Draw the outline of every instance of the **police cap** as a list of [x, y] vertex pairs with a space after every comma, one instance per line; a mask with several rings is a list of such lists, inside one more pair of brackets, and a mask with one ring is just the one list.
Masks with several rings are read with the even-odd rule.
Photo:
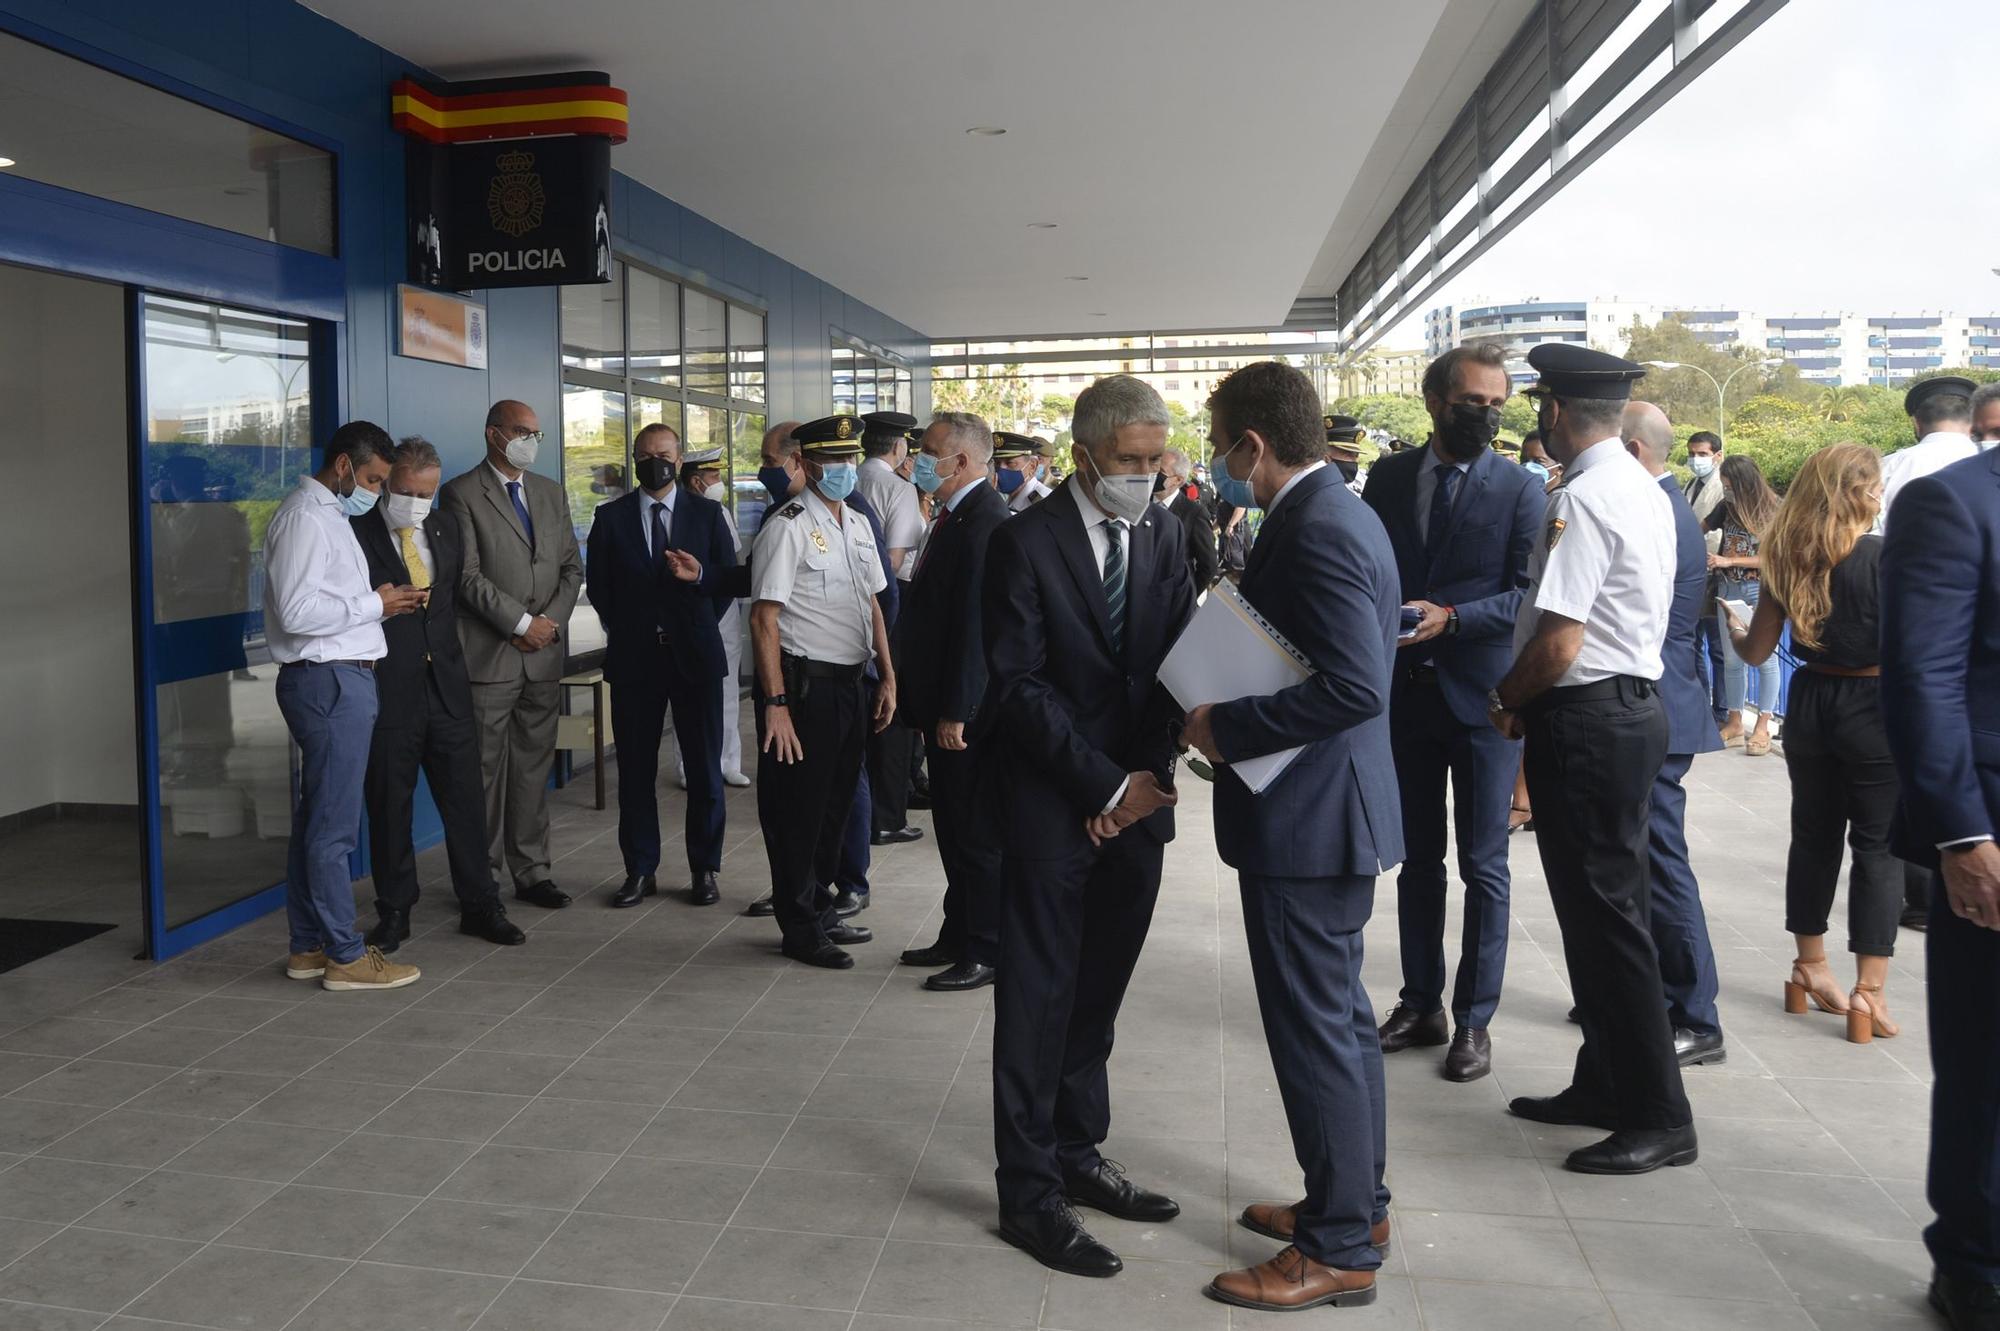
[[1045, 456], [1048, 448], [1043, 441], [1033, 436], [1008, 431], [994, 430], [993, 435], [993, 447], [992, 456], [997, 460], [1025, 456]]
[[1932, 398], [1941, 394], [1957, 394], [1970, 397], [1978, 387], [1972, 380], [1958, 376], [1938, 376], [1921, 381], [1908, 389], [1904, 402], [1906, 413], [1913, 416]]
[[869, 434], [890, 434], [907, 436], [918, 429], [918, 423], [915, 417], [906, 413], [891, 411], [878, 411], [863, 414], [860, 418]]
[[1337, 451], [1359, 453], [1364, 430], [1360, 422], [1351, 416], [1328, 414], [1323, 417], [1326, 443]]
[[797, 428], [791, 436], [804, 452], [821, 459], [848, 455], [857, 455], [862, 451], [860, 437], [864, 430], [863, 419], [854, 415], [842, 413], [809, 422]]
[[1633, 383], [1647, 373], [1644, 367], [1611, 354], [1573, 343], [1542, 343], [1531, 348], [1527, 355], [1528, 364], [1538, 372], [1538, 382], [1522, 390], [1527, 395], [1547, 394], [1561, 398], [1623, 401], [1630, 397]]
[[683, 458], [683, 467], [693, 467], [701, 469], [720, 469], [723, 451], [720, 446], [688, 451]]

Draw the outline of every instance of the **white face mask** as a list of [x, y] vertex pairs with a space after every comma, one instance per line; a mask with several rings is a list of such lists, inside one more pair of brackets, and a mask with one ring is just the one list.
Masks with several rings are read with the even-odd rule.
[[1153, 502], [1155, 474], [1150, 472], [1137, 475], [1104, 475], [1087, 451], [1083, 454], [1097, 476], [1093, 489], [1097, 502], [1109, 514], [1130, 524], [1137, 524]]
[[383, 497], [382, 504], [387, 524], [392, 531], [419, 527], [431, 511], [433, 504], [433, 499], [390, 493]]
[[538, 456], [539, 439], [534, 436], [509, 438], [505, 445], [504, 453], [509, 464], [523, 471], [532, 467]]

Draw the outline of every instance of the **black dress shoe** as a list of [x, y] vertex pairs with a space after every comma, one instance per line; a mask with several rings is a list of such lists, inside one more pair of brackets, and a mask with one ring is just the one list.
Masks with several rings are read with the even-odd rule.
[[1138, 1221], [1165, 1221], [1180, 1215], [1179, 1204], [1162, 1194], [1148, 1190], [1132, 1182], [1119, 1164], [1110, 1160], [1101, 1160], [1096, 1170], [1065, 1175], [1064, 1192], [1072, 1203], [1091, 1207], [1122, 1219]]
[[1568, 1090], [1551, 1097], [1517, 1097], [1509, 1102], [1508, 1110], [1516, 1116], [1542, 1123], [1560, 1126], [1588, 1126], [1614, 1132], [1610, 1110], [1602, 1106], [1587, 1104]]
[[956, 952], [941, 941], [920, 949], [908, 949], [900, 954], [899, 964], [922, 967], [953, 966], [958, 960]]
[[959, 992], [977, 989], [993, 983], [996, 975], [995, 967], [966, 959], [954, 964], [949, 969], [927, 977], [923, 984], [924, 989], [941, 992]]
[[829, 941], [822, 940], [811, 944], [795, 947], [789, 943], [781, 945], [781, 952], [787, 957], [805, 964], [828, 969], [848, 969], [853, 967], [854, 961], [851, 955]]
[[694, 876], [691, 881], [689, 891], [691, 903], [697, 906], [706, 906], [716, 904], [720, 899], [717, 875], [714, 871], [707, 871]]
[[1722, 1032], [1699, 1033], [1687, 1028], [1675, 1028], [1674, 1041], [1679, 1066], [1684, 1068], [1706, 1064], [1720, 1064], [1727, 1060]]
[[871, 837], [871, 844], [877, 847], [914, 842], [923, 839], [924, 830], [915, 826], [907, 825], [899, 829], [874, 832]]
[[1124, 1267], [1118, 1256], [1089, 1234], [1073, 1208], [1063, 1205], [1053, 1210], [1001, 1213], [999, 1231], [1001, 1237], [1051, 1269], [1078, 1276], [1101, 1278], [1116, 1275]]
[[1444, 1077], [1455, 1082], [1470, 1082], [1486, 1076], [1491, 1072], [1491, 1052], [1488, 1030], [1460, 1026], [1457, 1030], [1446, 1058], [1443, 1070]]
[[1968, 1280], [1941, 1270], [1935, 1270], [1928, 1294], [1929, 1303], [1945, 1320], [1953, 1331], [2000, 1331], [2000, 1285]]
[[401, 942], [409, 938], [411, 933], [408, 912], [394, 909], [381, 909], [379, 922], [367, 933], [365, 940], [367, 944], [376, 948], [386, 954], [396, 952]]
[[825, 930], [826, 936], [830, 942], [840, 945], [849, 945], [865, 943], [873, 941], [872, 931], [862, 926], [843, 923], [838, 923]]
[[776, 914], [771, 895], [768, 893], [763, 896], [752, 901], [743, 913], [747, 916], [754, 917], [769, 917]]
[[848, 918], [866, 909], [870, 903], [870, 893], [858, 893], [848, 889], [842, 889], [834, 896], [831, 907], [837, 918]]
[[610, 903], [613, 908], [626, 908], [639, 905], [644, 899], [655, 895], [658, 889], [654, 875], [629, 875], [622, 886], [614, 895]]
[[1383, 1054], [1398, 1052], [1408, 1048], [1441, 1046], [1450, 1042], [1450, 1031], [1443, 1010], [1421, 1015], [1400, 1002], [1392, 1010], [1378, 1032]]
[[496, 903], [490, 910], [461, 913], [459, 929], [462, 934], [478, 937], [497, 945], [512, 946], [525, 944], [528, 940], [525, 932], [508, 918], [503, 908]]
[[517, 899], [547, 909], [561, 909], [572, 903], [572, 898], [549, 880], [544, 880], [527, 887], [517, 887], [515, 893]]
[[1570, 1153], [1565, 1162], [1566, 1167], [1574, 1172], [1611, 1175], [1633, 1175], [1651, 1172], [1662, 1167], [1691, 1164], [1699, 1157], [1694, 1127], [1690, 1124], [1675, 1129], [1632, 1129], [1615, 1131], [1606, 1139]]

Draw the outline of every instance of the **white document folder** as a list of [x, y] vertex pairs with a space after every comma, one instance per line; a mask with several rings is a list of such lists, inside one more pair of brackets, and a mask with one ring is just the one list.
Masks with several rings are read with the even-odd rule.
[[[1309, 662], [1257, 613], [1232, 585], [1223, 581], [1207, 595], [1161, 665], [1157, 676], [1184, 709], [1275, 693], [1304, 681], [1314, 672]], [[1302, 751], [1303, 746], [1233, 762], [1231, 768], [1253, 793], [1265, 791]]]

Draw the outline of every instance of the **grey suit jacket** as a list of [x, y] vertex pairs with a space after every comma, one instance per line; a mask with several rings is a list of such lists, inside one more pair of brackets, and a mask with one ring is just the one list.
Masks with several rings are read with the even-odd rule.
[[[561, 484], [531, 471], [523, 474], [523, 490], [536, 536], [531, 544], [504, 486], [484, 458], [474, 469], [448, 482], [441, 490], [442, 509], [457, 523], [464, 553], [458, 622], [470, 677], [474, 683], [504, 683], [524, 677], [537, 682], [560, 679], [567, 654], [566, 630], [583, 578], [583, 563]], [[562, 630], [555, 641], [539, 651], [524, 653], [510, 643], [522, 614], [549, 616]]]

